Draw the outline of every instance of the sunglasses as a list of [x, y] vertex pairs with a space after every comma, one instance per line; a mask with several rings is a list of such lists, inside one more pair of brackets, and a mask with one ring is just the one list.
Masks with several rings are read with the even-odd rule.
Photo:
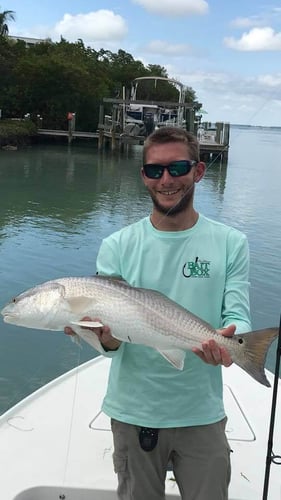
[[183, 176], [189, 173], [194, 165], [198, 162], [194, 160], [179, 160], [172, 162], [166, 166], [159, 164], [147, 164], [143, 165], [143, 169], [145, 176], [151, 179], [160, 179], [163, 174], [165, 169], [169, 170], [168, 171], [170, 176], [174, 177], [178, 177]]

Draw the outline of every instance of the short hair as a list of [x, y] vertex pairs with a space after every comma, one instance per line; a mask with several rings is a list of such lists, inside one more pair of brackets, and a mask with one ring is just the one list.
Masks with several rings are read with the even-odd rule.
[[144, 143], [143, 152], [143, 159], [145, 164], [146, 154], [150, 147], [155, 145], [169, 143], [174, 142], [183, 143], [187, 145], [191, 158], [189, 159], [200, 162], [199, 143], [195, 135], [188, 131], [182, 128], [176, 127], [164, 127], [164, 126], [160, 128], [153, 131], [146, 139]]

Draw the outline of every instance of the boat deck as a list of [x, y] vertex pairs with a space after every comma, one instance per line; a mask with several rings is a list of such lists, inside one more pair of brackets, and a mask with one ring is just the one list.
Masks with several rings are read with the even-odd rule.
[[[112, 458], [113, 446], [109, 418], [100, 411], [102, 400], [105, 392], [110, 361], [102, 357], [98, 357], [69, 372], [48, 384], [18, 404], [0, 417], [0, 439], [2, 452], [0, 456], [1, 482], [1, 498], [8, 500], [111, 500], [116, 499], [116, 477], [113, 471]], [[232, 451], [232, 479], [230, 487], [230, 500], [258, 500], [262, 495], [272, 391], [260, 385], [235, 366], [224, 370], [225, 381], [224, 386], [226, 411], [228, 415], [227, 434]], [[272, 465], [268, 500], [281, 500], [281, 482], [280, 467]], [[170, 500], [180, 498], [172, 472], [168, 472], [166, 483], [166, 499]], [[273, 447], [280, 451], [281, 414], [276, 416], [276, 442]], [[273, 376], [267, 373], [272, 382]]]

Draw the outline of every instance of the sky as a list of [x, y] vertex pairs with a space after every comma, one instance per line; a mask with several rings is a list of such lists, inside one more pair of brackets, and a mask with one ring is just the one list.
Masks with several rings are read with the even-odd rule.
[[206, 112], [202, 119], [212, 122], [221, 121], [247, 125], [281, 126], [281, 0], [98, 0], [6, 0], [0, 0], [0, 11], [11, 10], [15, 12], [16, 20], [9, 23], [9, 35], [43, 38], [49, 37], [54, 41], [59, 41], [61, 36], [70, 41], [82, 39], [85, 44], [97, 50], [103, 48], [116, 52], [121, 48], [145, 65], [158, 64], [166, 68], [169, 76], [194, 89], [198, 100]]

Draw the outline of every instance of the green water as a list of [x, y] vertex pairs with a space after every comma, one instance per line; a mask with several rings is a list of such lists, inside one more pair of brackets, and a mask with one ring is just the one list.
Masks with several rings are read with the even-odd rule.
[[[135, 147], [126, 154], [97, 153], [96, 149], [84, 143], [70, 147], [66, 145], [39, 146], [17, 151], [0, 151], [0, 308], [13, 296], [33, 285], [59, 276], [90, 275], [95, 273], [95, 259], [102, 238], [114, 231], [148, 214], [151, 206], [139, 174], [142, 154], [142, 147]], [[279, 324], [281, 297], [281, 203], [280, 199], [281, 173], [279, 159], [281, 155], [280, 131], [232, 128], [231, 132], [230, 153], [227, 165], [214, 164], [209, 166], [205, 179], [197, 187], [196, 208], [206, 215], [237, 227], [248, 235], [251, 253], [251, 300], [253, 327], [260, 328]], [[46, 332], [26, 329], [4, 324], [0, 318], [0, 413], [49, 380], [95, 355], [95, 351], [85, 343], [81, 349], [61, 332]], [[269, 354], [267, 366], [273, 370], [275, 346]]]

